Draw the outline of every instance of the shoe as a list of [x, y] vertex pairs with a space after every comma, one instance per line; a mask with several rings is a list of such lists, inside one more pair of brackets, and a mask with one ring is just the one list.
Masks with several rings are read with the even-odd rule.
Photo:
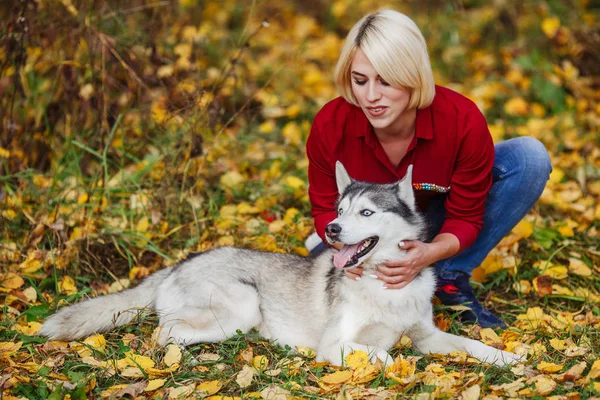
[[438, 278], [437, 287], [435, 294], [443, 304], [448, 306], [459, 305], [463, 305], [471, 308], [462, 312], [459, 317], [463, 322], [477, 324], [484, 328], [500, 328], [504, 329], [507, 327], [505, 323], [488, 310], [482, 306], [475, 296], [469, 282], [470, 277], [460, 272], [455, 279], [446, 279]]

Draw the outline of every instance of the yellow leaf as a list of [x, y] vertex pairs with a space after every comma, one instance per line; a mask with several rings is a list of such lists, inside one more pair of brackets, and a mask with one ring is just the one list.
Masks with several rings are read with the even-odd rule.
[[0, 354], [4, 356], [7, 356], [13, 354], [18, 351], [21, 347], [23, 343], [22, 341], [17, 343], [9, 342], [0, 342]]
[[128, 276], [130, 281], [140, 279], [148, 276], [150, 273], [149, 269], [146, 267], [144, 267], [137, 266], [132, 268], [129, 272]]
[[110, 397], [119, 391], [130, 385], [128, 384], [120, 384], [109, 387], [105, 390], [101, 392], [101, 397], [104, 398], [108, 398]]
[[144, 392], [150, 392], [158, 389], [162, 387], [166, 383], [166, 379], [153, 379], [148, 382], [148, 384], [144, 390]]
[[535, 389], [539, 395], [544, 396], [549, 394], [557, 388], [558, 383], [548, 377], [544, 376], [538, 376], [535, 382]]
[[345, 358], [346, 366], [353, 369], [364, 368], [369, 365], [370, 365], [367, 353], [363, 351], [357, 350], [349, 354]]
[[179, 346], [175, 344], [169, 344], [167, 347], [167, 351], [163, 359], [163, 362], [169, 367], [174, 366], [172, 365], [177, 364], [180, 362], [182, 355], [181, 350]]
[[559, 18], [555, 17], [548, 17], [543, 19], [541, 26], [542, 30], [547, 37], [551, 39], [555, 37], [560, 27], [560, 22]]
[[570, 272], [576, 275], [587, 277], [591, 276], [592, 275], [592, 271], [590, 267], [589, 267], [584, 263], [580, 260], [575, 258], [569, 258], [569, 264], [568, 268]]
[[440, 375], [446, 372], [445, 368], [441, 365], [436, 363], [432, 363], [434, 364], [430, 364], [426, 367], [426, 371], [432, 372], [437, 375]]
[[302, 141], [302, 135], [301, 131], [299, 127], [296, 123], [292, 121], [287, 123], [282, 129], [282, 133], [287, 143], [296, 146], [300, 145]]
[[105, 338], [102, 334], [93, 335], [88, 337], [83, 341], [83, 345], [79, 344], [72, 346], [76, 350], [80, 357], [89, 357], [93, 354], [91, 348], [103, 353], [105, 352], [106, 342]]
[[147, 217], [143, 217], [137, 222], [136, 227], [136, 231], [141, 232], [147, 232], [151, 224], [150, 225], [150, 221]]
[[19, 265], [19, 269], [21, 269], [23, 273], [32, 273], [37, 271], [43, 267], [43, 265], [41, 261], [35, 258], [30, 257]]
[[276, 126], [274, 121], [270, 119], [260, 124], [258, 129], [260, 133], [269, 133], [273, 132]]
[[553, 169], [551, 173], [550, 174], [549, 182], [553, 183], [554, 184], [560, 184], [565, 176], [565, 172], [561, 169], [557, 167], [553, 167]]
[[8, 289], [16, 289], [20, 287], [25, 283], [23, 279], [18, 275], [12, 272], [8, 272], [8, 273], [4, 275], [0, 278], [1, 280], [1, 286]]
[[80, 195], [77, 200], [77, 204], [83, 204], [87, 202], [89, 198], [87, 194], [88, 193], [84, 193]]
[[554, 338], [549, 341], [551, 347], [558, 351], [566, 349], [567, 347], [564, 340]]
[[236, 171], [229, 171], [221, 176], [220, 181], [221, 185], [227, 188], [231, 189], [240, 186], [245, 179], [243, 175]]
[[513, 97], [506, 102], [504, 106], [504, 110], [507, 114], [517, 116], [526, 116], [529, 112], [529, 108], [527, 102], [521, 97]]
[[75, 282], [70, 276], [66, 276], [61, 280], [60, 280], [58, 284], [59, 290], [62, 293], [68, 294], [68, 295], [77, 293], [77, 289], [75, 283]]
[[541, 370], [539, 371], [554, 373], [559, 371], [563, 369], [564, 365], [557, 364], [549, 362], [541, 362], [537, 365], [536, 369]]
[[3, 218], [4, 218], [11, 221], [17, 216], [17, 214], [14, 210], [10, 209], [6, 209], [8, 210], [2, 210], [1, 214]]
[[268, 227], [270, 233], [276, 233], [281, 232], [286, 225], [287, 225], [285, 221], [281, 220], [276, 220], [272, 222], [271, 222]]
[[535, 307], [531, 308], [528, 308], [526, 314], [519, 314], [517, 317], [518, 320], [523, 321], [529, 323], [531, 327], [535, 329], [541, 325], [544, 315], [543, 310], [539, 307]]
[[568, 270], [567, 267], [555, 265], [550, 267], [546, 268], [545, 273], [545, 275], [547, 275], [554, 279], [561, 280], [567, 278], [568, 274]]
[[502, 341], [498, 335], [490, 328], [483, 328], [485, 329], [481, 329], [480, 333], [482, 341], [486, 344], [490, 345], [495, 344], [500, 344], [503, 342]]
[[533, 224], [530, 222], [525, 220], [521, 220], [512, 230], [512, 232], [520, 238], [528, 238], [533, 233], [534, 229]]
[[204, 382], [195, 387], [198, 392], [199, 391], [204, 392], [204, 396], [210, 396], [216, 393], [223, 387], [223, 383], [221, 381], [217, 380], [214, 380], [210, 381]]
[[242, 215], [257, 214], [261, 211], [258, 207], [252, 206], [246, 202], [242, 202], [237, 205], [236, 210], [237, 214]]
[[316, 352], [312, 349], [300, 346], [296, 346], [296, 351], [297, 349], [298, 353], [305, 357], [310, 358], [315, 358], [316, 356]]
[[412, 340], [409, 336], [405, 335], [402, 335], [400, 339], [396, 345], [395, 346], [395, 347], [404, 348], [412, 348], [413, 342], [412, 344]]
[[287, 176], [284, 181], [285, 184], [295, 190], [301, 189], [304, 185], [304, 181], [297, 177], [293, 176]]
[[527, 294], [531, 292], [532, 286], [530, 282], [526, 280], [520, 280], [519, 282], [515, 282], [512, 286], [514, 290], [520, 293]]
[[0, 157], [7, 159], [10, 157], [10, 151], [2, 147], [0, 147]]
[[385, 376], [397, 382], [401, 383], [401, 379], [414, 375], [416, 368], [416, 360], [412, 359], [408, 360], [401, 356], [400, 356], [395, 359], [393, 364], [388, 366], [386, 369], [386, 374]]
[[462, 400], [476, 400], [480, 399], [481, 389], [481, 387], [477, 384], [475, 384], [462, 392], [460, 395], [459, 399]]
[[33, 321], [34, 322], [30, 322], [26, 325], [15, 325], [14, 328], [18, 331], [28, 336], [33, 336], [37, 334], [37, 333], [40, 329], [42, 325], [40, 323]]
[[131, 280], [124, 278], [122, 278], [114, 282], [109, 286], [108, 293], [116, 293], [128, 288], [131, 284]]
[[127, 367], [137, 367], [146, 370], [150, 368], [154, 368], [155, 364], [153, 360], [149, 357], [136, 354], [132, 351], [130, 351], [125, 353], [125, 357], [117, 361], [116, 365], [119, 370], [125, 369]]
[[[595, 360], [587, 376], [587, 378], [592, 379], [596, 379], [600, 377], [600, 360]], [[0, 351], [1, 353], [1, 349]]]
[[294, 207], [287, 209], [285, 214], [282, 220], [289, 224], [294, 222], [294, 220], [300, 213], [300, 211], [296, 208], [292, 208]]
[[346, 382], [352, 378], [353, 372], [349, 370], [343, 371], [337, 371], [331, 374], [325, 375], [319, 381], [328, 385], [336, 385], [341, 384]]
[[262, 371], [266, 370], [268, 366], [269, 362], [266, 356], [262, 355], [258, 355], [253, 357], [253, 361], [252, 364], [257, 370]]
[[574, 230], [571, 226], [567, 225], [562, 225], [558, 227], [557, 230], [563, 237], [571, 237], [575, 235]]

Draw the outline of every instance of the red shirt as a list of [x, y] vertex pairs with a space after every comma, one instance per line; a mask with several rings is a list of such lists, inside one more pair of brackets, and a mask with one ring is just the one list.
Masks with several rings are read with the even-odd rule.
[[415, 135], [398, 167], [393, 167], [363, 111], [340, 97], [328, 102], [315, 116], [307, 143], [309, 194], [317, 233], [324, 239], [324, 227], [337, 216], [334, 205], [338, 195], [335, 177], [335, 161], [341, 161], [352, 178], [356, 180], [378, 183], [390, 183], [398, 181], [404, 176], [409, 165], [413, 165], [413, 184], [418, 208], [424, 210], [432, 197], [445, 194], [420, 188], [419, 184], [428, 183], [450, 188], [445, 201], [446, 217], [440, 232], [452, 233], [459, 239], [461, 252], [473, 243], [481, 229], [487, 192], [492, 184], [491, 171], [494, 159], [494, 146], [484, 116], [471, 100], [447, 88], [436, 86], [436, 94], [431, 106], [417, 111]]

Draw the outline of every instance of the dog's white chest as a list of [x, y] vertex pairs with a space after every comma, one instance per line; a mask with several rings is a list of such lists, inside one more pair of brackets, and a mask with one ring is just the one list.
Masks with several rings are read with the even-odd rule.
[[434, 283], [423, 279], [415, 281], [401, 289], [383, 289], [383, 281], [365, 276], [361, 280], [349, 282], [343, 295], [347, 296], [350, 308], [356, 315], [357, 320], [361, 323], [382, 323], [397, 331], [402, 331], [408, 329], [416, 323], [422, 321], [423, 315], [430, 315]]

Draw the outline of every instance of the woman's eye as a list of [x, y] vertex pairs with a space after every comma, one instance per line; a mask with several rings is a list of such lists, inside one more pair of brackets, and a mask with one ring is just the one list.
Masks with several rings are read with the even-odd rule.
[[367, 82], [365, 81], [354, 80], [355, 84], [356, 84], [360, 86], [364, 85]]
[[380, 80], [381, 84], [385, 86], [390, 86], [390, 84], [383, 80]]
[[372, 215], [374, 213], [371, 210], [365, 209], [360, 212], [361, 215], [367, 217]]

